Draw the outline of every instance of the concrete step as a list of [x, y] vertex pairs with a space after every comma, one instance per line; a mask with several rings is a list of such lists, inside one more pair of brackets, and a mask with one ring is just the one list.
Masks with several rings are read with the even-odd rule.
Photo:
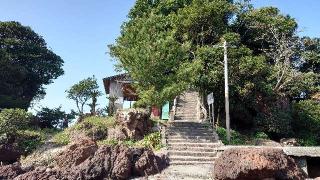
[[168, 149], [174, 151], [189, 151], [204, 152], [220, 152], [219, 149], [219, 147], [197, 147], [181, 146], [168, 146]]
[[206, 142], [201, 143], [189, 142], [183, 143], [179, 142], [173, 143], [175, 142], [170, 142], [166, 143], [168, 144], [168, 148], [175, 147], [185, 147], [183, 148], [188, 147], [195, 147], [212, 148], [217, 148], [223, 145], [221, 143], [217, 141], [218, 142], [208, 142], [210, 143]]
[[209, 162], [207, 161], [212, 162], [218, 158], [216, 157], [202, 157], [186, 156], [169, 156], [170, 162], [179, 161], [194, 161]]
[[174, 129], [181, 130], [196, 130], [194, 129], [198, 130], [196, 129], [201, 130], [208, 130], [212, 131], [213, 129], [209, 127], [205, 126], [195, 126], [189, 125], [191, 126], [170, 126], [169, 129], [172, 129], [176, 130]]
[[214, 137], [215, 136], [210, 136], [204, 135], [206, 136], [201, 135], [195, 136], [191, 136], [177, 135], [170, 135], [172, 136], [167, 136], [167, 139], [180, 139], [178, 138], [183, 139], [213, 139]]
[[167, 142], [170, 143], [180, 143], [178, 142], [185, 143], [192, 142], [199, 143], [208, 142], [208, 143], [217, 141], [213, 139], [168, 139]]
[[214, 161], [173, 161], [168, 163], [171, 165], [195, 165], [206, 164], [210, 164], [210, 165], [214, 163]]
[[179, 111], [181, 112], [176, 112], [175, 116], [176, 115], [178, 116], [183, 115], [196, 116], [196, 113], [187, 111]]
[[173, 136], [212, 136], [213, 138], [217, 138], [218, 136], [212, 133], [196, 132], [167, 132], [166, 135], [166, 137]]
[[214, 131], [209, 129], [205, 129], [191, 128], [184, 128], [186, 129], [178, 128], [170, 128], [166, 131], [169, 133], [173, 133], [177, 132], [182, 133], [189, 133], [191, 134], [196, 132], [197, 133], [209, 133], [213, 134]]
[[215, 157], [217, 156], [217, 152], [214, 151], [210, 152], [203, 152], [187, 151], [181, 151], [173, 150], [169, 150], [168, 152], [169, 156], [185, 156], [200, 157]]
[[187, 120], [185, 119], [190, 120], [197, 120], [197, 116], [174, 116], [174, 119], [177, 120]]

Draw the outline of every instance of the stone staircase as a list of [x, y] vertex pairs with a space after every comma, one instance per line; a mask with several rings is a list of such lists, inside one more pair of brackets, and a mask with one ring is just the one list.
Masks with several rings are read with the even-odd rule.
[[162, 179], [211, 179], [212, 175], [210, 174], [213, 170], [213, 164], [219, 153], [219, 149], [223, 144], [218, 139], [218, 135], [209, 124], [200, 122], [198, 114], [198, 93], [196, 92], [188, 91], [177, 98], [176, 110], [174, 119], [166, 129], [165, 135], [170, 163], [170, 166], [161, 175]]
[[197, 122], [193, 122], [188, 120], [180, 120], [172, 123], [170, 127], [167, 130], [166, 135], [168, 151], [170, 161], [170, 165], [185, 165], [208, 164], [212, 164], [217, 157], [218, 152], [218, 148], [222, 145], [218, 138], [218, 137], [214, 130], [206, 124]]
[[198, 100], [199, 94], [196, 92], [192, 91], [188, 91], [183, 94], [177, 97], [176, 111], [175, 114], [175, 120], [184, 120], [195, 121], [199, 120], [198, 117]]

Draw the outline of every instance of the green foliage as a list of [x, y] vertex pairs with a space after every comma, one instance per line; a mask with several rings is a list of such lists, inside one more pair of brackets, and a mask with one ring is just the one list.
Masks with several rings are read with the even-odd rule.
[[266, 113], [259, 113], [255, 120], [256, 125], [257, 129], [268, 134], [271, 137], [277, 139], [283, 137], [287, 137], [292, 134], [292, 115], [290, 111], [286, 110], [279, 109], [273, 108], [268, 114]]
[[131, 139], [128, 139], [123, 141], [119, 141], [115, 139], [106, 139], [98, 141], [98, 144], [101, 145], [110, 145], [112, 146], [121, 144], [130, 147], [139, 147], [150, 148], [155, 150], [159, 150], [164, 146], [161, 141], [161, 133], [159, 132], [155, 132], [147, 135], [143, 139], [139, 141], [135, 141]]
[[128, 21], [123, 24], [121, 34], [117, 39], [115, 44], [109, 46], [111, 54], [118, 63], [117, 67], [129, 73], [135, 81], [140, 98], [136, 105], [140, 106], [161, 105], [166, 101], [171, 100], [185, 90], [189, 88], [199, 90], [201, 94], [215, 93], [215, 103], [217, 109], [223, 109], [224, 99], [223, 56], [224, 52], [221, 46], [224, 39], [228, 42], [228, 53], [230, 101], [230, 111], [235, 127], [243, 126], [252, 128], [253, 124], [257, 126], [257, 130], [263, 131], [272, 138], [289, 135], [291, 131], [292, 114], [289, 110], [276, 110], [281, 108], [275, 102], [284, 97], [288, 99], [288, 104], [304, 92], [307, 98], [313, 93], [319, 90], [318, 62], [320, 51], [318, 39], [305, 38], [301, 39], [297, 32], [298, 25], [294, 18], [281, 13], [276, 7], [266, 7], [255, 9], [248, 1], [244, 1], [210, 0], [205, 1], [199, 0], [185, 0], [173, 1], [169, 0], [153, 1], [138, 0], [130, 12]]
[[268, 135], [266, 133], [262, 132], [256, 132], [255, 137], [257, 139], [269, 139]]
[[98, 141], [98, 143], [96, 144], [101, 145], [109, 145], [114, 146], [118, 144], [120, 142], [118, 140], [114, 139], [106, 139]]
[[111, 128], [115, 126], [115, 121], [113, 117], [103, 117], [92, 116], [85, 118], [83, 121], [75, 125], [74, 129], [83, 132], [89, 137], [95, 140], [100, 140], [104, 139], [107, 135], [107, 132], [108, 128]]
[[5, 135], [8, 140], [14, 139], [16, 136], [18, 131], [21, 130], [26, 129], [30, 121], [31, 115], [24, 110], [20, 109], [3, 109], [0, 113], [0, 135]]
[[75, 118], [75, 113], [72, 109], [71, 113], [67, 114], [66, 112], [61, 110], [62, 107], [60, 106], [61, 107], [51, 109], [47, 107], [43, 107], [40, 111], [38, 111], [36, 116], [37, 118], [37, 122], [40, 128], [65, 128], [71, 120]]
[[319, 137], [318, 137], [315, 135], [308, 133], [310, 134], [305, 134], [305, 135], [300, 137], [298, 140], [299, 145], [304, 146], [319, 146], [320, 142], [319, 144]]
[[226, 145], [254, 145], [255, 140], [260, 139], [269, 139], [269, 138], [267, 134], [263, 132], [257, 132], [241, 133], [237, 131], [233, 130], [231, 130], [231, 139], [230, 144], [227, 140], [227, 133], [225, 128], [221, 127], [217, 127], [217, 132], [221, 141]]
[[18, 131], [16, 139], [16, 141], [15, 141], [22, 150], [24, 150], [24, 153], [27, 154], [31, 153], [33, 151], [45, 143], [45, 141], [53, 135], [57, 133], [59, 131], [52, 129], [26, 129], [28, 130], [24, 130]]
[[133, 79], [137, 81], [136, 86], [140, 96], [140, 100], [137, 104], [146, 105], [161, 105], [165, 102], [172, 99], [186, 89], [192, 84], [201, 76], [200, 72], [202, 67], [201, 59], [196, 59], [197, 55], [197, 50], [202, 45], [216, 43], [224, 32], [227, 26], [227, 17], [234, 6], [226, 1], [157, 1], [151, 2], [137, 1], [135, 6], [130, 12], [129, 21], [123, 25], [121, 36], [118, 38], [116, 44], [109, 46], [111, 55], [116, 58], [118, 62], [118, 66], [129, 72]]
[[70, 128], [68, 128], [58, 133], [53, 136], [53, 142], [54, 142], [60, 145], [66, 145], [70, 143], [70, 132], [71, 132]]
[[63, 60], [48, 48], [44, 39], [29, 27], [21, 25], [19, 22], [9, 21], [11, 22], [0, 22], [0, 88], [0, 108], [18, 108], [27, 109], [30, 105], [30, 101], [41, 98], [45, 95], [44, 86], [52, 83], [54, 79], [64, 74], [62, 67], [63, 65]]
[[80, 116], [84, 114], [83, 109], [84, 111], [84, 106], [87, 102], [88, 100], [92, 99], [93, 102], [90, 104], [91, 108], [95, 110], [96, 102], [96, 98], [101, 95], [101, 93], [98, 89], [99, 87], [97, 83], [97, 79], [93, 76], [80, 81], [72, 86], [69, 90], [66, 91], [67, 95], [68, 98], [75, 101], [77, 106], [78, 110]]
[[315, 144], [319, 145], [320, 143], [320, 105], [318, 102], [310, 100], [305, 100], [294, 104], [294, 122], [293, 124], [294, 132], [303, 139], [306, 139], [302, 142], [305, 144]]
[[[246, 144], [246, 140], [247, 140], [245, 136], [241, 135], [239, 132], [232, 130], [231, 129], [231, 134], [230, 145], [241, 145]], [[226, 129], [221, 127], [217, 127], [217, 130], [216, 130], [218, 134], [221, 141], [225, 144], [229, 144], [228, 140], [227, 139], [227, 134]]]
[[144, 147], [152, 148], [153, 149], [158, 150], [162, 148], [163, 146], [162, 142], [161, 141], [161, 133], [159, 132], [156, 132], [149, 134], [145, 136], [143, 140], [139, 141], [138, 144]]

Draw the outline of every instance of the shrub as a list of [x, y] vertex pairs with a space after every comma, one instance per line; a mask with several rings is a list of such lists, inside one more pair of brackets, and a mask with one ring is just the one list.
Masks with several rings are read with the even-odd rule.
[[161, 142], [161, 133], [159, 132], [156, 132], [149, 134], [144, 137], [144, 139], [138, 142], [137, 141], [138, 145], [140, 145], [144, 147], [151, 148], [157, 150], [161, 149], [163, 145]]
[[304, 139], [304, 144], [313, 144], [313, 146], [316, 141], [317, 143], [315, 144], [320, 144], [320, 104], [317, 102], [310, 100], [305, 100], [294, 104], [293, 109], [294, 118], [293, 125], [294, 130], [300, 137], [300, 138]]
[[66, 145], [70, 143], [70, 129], [66, 129], [58, 133], [53, 136], [53, 142], [54, 142], [60, 145]]
[[47, 139], [53, 135], [57, 133], [57, 130], [51, 129], [28, 129], [26, 130], [21, 130], [17, 132], [17, 136], [15, 141], [18, 145], [24, 152], [25, 154], [29, 154], [30, 153], [43, 144], [44, 144]]
[[100, 140], [104, 139], [107, 135], [107, 129], [115, 126], [115, 121], [113, 117], [103, 117], [92, 116], [85, 118], [83, 121], [77, 124], [76, 124], [74, 128], [77, 130], [83, 131], [85, 134], [94, 140]]
[[256, 139], [269, 139], [268, 135], [266, 133], [262, 132], [256, 132], [255, 136], [253, 137]]
[[16, 136], [18, 131], [21, 130], [26, 129], [32, 115], [24, 110], [20, 109], [3, 109], [0, 113], [0, 135], [5, 136], [8, 140], [10, 139], [14, 139]]
[[231, 129], [231, 134], [230, 143], [228, 142], [227, 137], [227, 132], [225, 128], [221, 127], [217, 127], [217, 132], [221, 141], [225, 144], [229, 144], [236, 145], [246, 144], [247, 138], [243, 135], [236, 131], [232, 130]]
[[292, 116], [291, 111], [287, 111], [279, 109], [273, 108], [269, 114], [263, 113], [259, 113], [255, 119], [255, 123], [257, 130], [264, 132], [274, 139], [276, 139], [289, 136], [292, 132]]

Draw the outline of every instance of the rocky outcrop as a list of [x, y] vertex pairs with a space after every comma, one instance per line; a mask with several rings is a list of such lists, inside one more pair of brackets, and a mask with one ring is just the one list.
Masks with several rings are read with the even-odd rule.
[[69, 146], [61, 153], [55, 157], [55, 163], [51, 166], [41, 166], [34, 169], [26, 170], [22, 170], [19, 164], [10, 166], [4, 166], [0, 168], [0, 177], [10, 177], [9, 179], [23, 180], [46, 179], [55, 180], [62, 179], [71, 180], [76, 179], [80, 180], [95, 179], [113, 179], [118, 180], [123, 179], [127, 179], [131, 177], [152, 175], [158, 173], [167, 166], [166, 156], [156, 156], [150, 149], [142, 148], [130, 148], [124, 145], [110, 146], [102, 146], [98, 148], [95, 142], [88, 139], [82, 139]]
[[93, 155], [98, 148], [97, 144], [93, 141], [89, 139], [82, 139], [78, 141], [77, 141], [73, 144], [70, 145], [66, 150], [59, 154], [57, 156], [55, 159], [57, 166], [61, 168], [68, 168], [79, 165], [79, 164], [83, 162], [88, 158]]
[[117, 124], [118, 124], [120, 129], [125, 135], [128, 138], [136, 140], [141, 140], [147, 133], [151, 131], [152, 127], [152, 123], [149, 119], [149, 114], [147, 111], [140, 109], [130, 109], [128, 110], [122, 110], [117, 112], [116, 117]]
[[4, 144], [0, 145], [0, 162], [2, 162], [8, 164], [16, 162], [20, 157], [22, 154], [21, 150], [18, 149], [18, 147], [12, 144]]
[[110, 139], [122, 141], [128, 138], [126, 134], [124, 133], [126, 132], [121, 131], [124, 129], [118, 126], [114, 127], [116, 128], [109, 128], [108, 131], [108, 139]]
[[155, 174], [159, 173], [167, 166], [167, 162], [166, 157], [162, 156], [163, 157], [155, 156], [154, 154], [151, 150], [147, 149], [149, 150], [145, 150], [140, 157], [135, 163], [134, 167], [134, 171], [135, 175], [139, 176], [143, 176]]
[[2, 166], [0, 166], [0, 179], [12, 179], [25, 172], [21, 167], [19, 163], [15, 163], [13, 164]]
[[299, 144], [297, 140], [298, 139], [292, 138], [282, 138], [284, 139], [280, 139], [280, 144], [283, 146], [299, 146]]
[[18, 176], [19, 177], [14, 178], [14, 180], [66, 180], [66, 179], [59, 170], [55, 169], [53, 169], [45, 167], [39, 167], [34, 170], [28, 172]]
[[279, 147], [282, 145], [279, 143], [271, 140], [265, 139], [258, 139], [260, 138], [256, 139], [253, 141], [253, 144], [256, 146], [266, 146], [275, 147]]
[[219, 158], [215, 161], [214, 173], [215, 179], [264, 179], [268, 178], [281, 179], [304, 179], [307, 177], [302, 170], [298, 168], [298, 167], [294, 160], [290, 157], [284, 154], [284, 153], [281, 149], [267, 148], [235, 148], [233, 149], [229, 149], [224, 151]]

